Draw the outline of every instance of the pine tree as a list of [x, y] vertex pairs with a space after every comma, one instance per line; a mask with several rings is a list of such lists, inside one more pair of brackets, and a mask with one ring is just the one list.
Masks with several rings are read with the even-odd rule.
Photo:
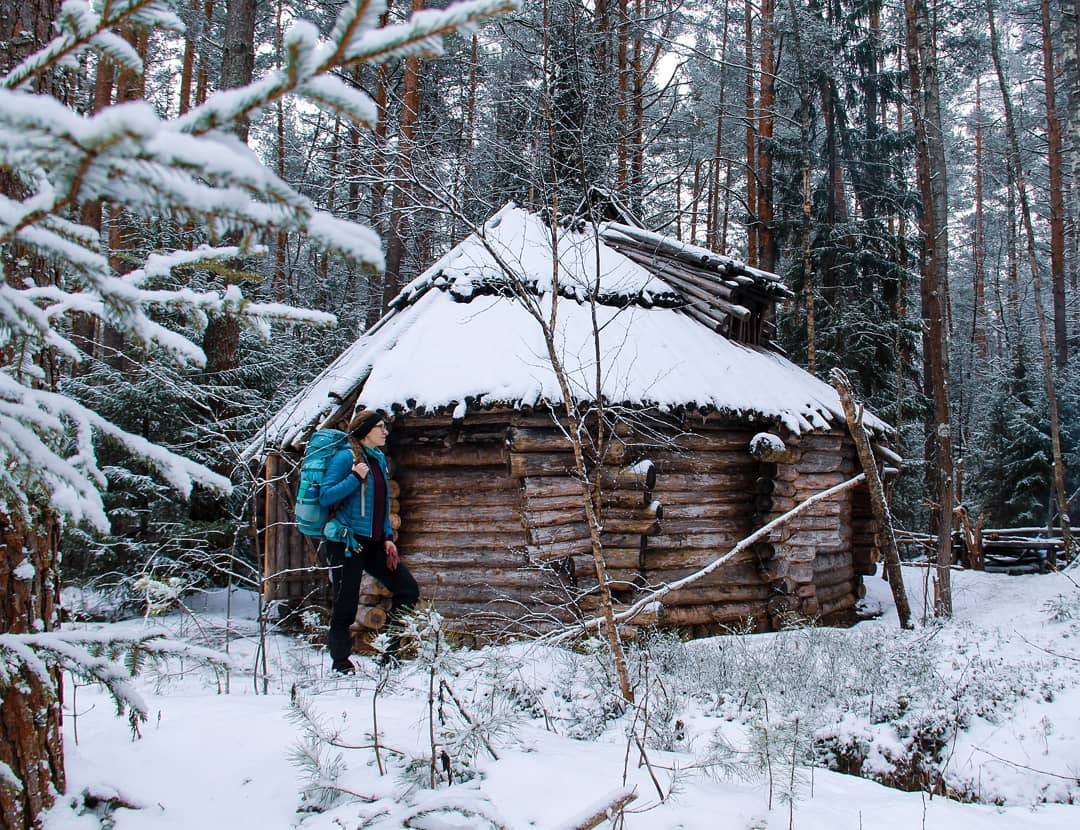
[[[83, 0], [67, 0], [46, 44], [43, 20], [32, 20], [26, 31], [42, 37], [31, 54], [14, 54], [6, 43], [0, 82], [0, 317], [0, 581], [6, 599], [0, 621], [0, 809], [7, 827], [30, 828], [64, 785], [57, 675], [40, 672], [37, 651], [52, 665], [91, 665], [76, 649], [60, 649], [45, 636], [57, 626], [57, 541], [61, 520], [109, 528], [101, 491], [107, 481], [100, 441], [119, 444], [184, 496], [197, 484], [228, 491], [230, 482], [205, 467], [122, 427], [65, 392], [64, 380], [84, 355], [70, 338], [73, 315], [89, 315], [123, 335], [124, 359], [143, 366], [147, 354], [159, 354], [179, 365], [198, 366], [206, 359], [194, 340], [210, 314], [232, 313], [264, 333], [270, 320], [330, 323], [330, 315], [246, 301], [234, 285], [223, 292], [158, 287], [154, 283], [184, 270], [209, 275], [237, 257], [259, 253], [262, 234], [292, 231], [359, 266], [376, 267], [383, 261], [379, 241], [372, 231], [323, 213], [225, 134], [235, 123], [287, 96], [296, 95], [325, 110], [370, 125], [374, 120], [373, 101], [341, 80], [338, 69], [437, 50], [439, 36], [475, 23], [509, 6], [504, 0], [477, 0], [373, 33], [381, 8], [362, 0], [344, 5], [326, 41], [312, 24], [300, 21], [285, 35], [286, 65], [250, 85], [211, 96], [178, 118], [163, 118], [145, 101], [128, 102], [84, 118], [66, 106], [63, 80], [76, 59], [88, 53], [141, 77], [144, 60], [119, 32], [182, 32], [182, 22], [158, 0], [112, 0], [100, 13]], [[210, 244], [139, 253], [122, 276], [101, 246], [100, 232], [75, 221], [81, 205], [99, 200], [135, 217], [200, 226]], [[0, 4], [4, 21], [20, 19], [23, 3]], [[227, 234], [235, 234], [236, 245], [219, 244]]]

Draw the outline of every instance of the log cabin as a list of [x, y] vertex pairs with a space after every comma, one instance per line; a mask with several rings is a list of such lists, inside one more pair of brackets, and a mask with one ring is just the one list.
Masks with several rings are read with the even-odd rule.
[[[408, 284], [384, 316], [270, 420], [247, 454], [262, 476], [253, 538], [264, 567], [266, 600], [293, 611], [327, 602], [326, 573], [314, 569], [315, 546], [296, 531], [291, 508], [304, 442], [315, 428], [344, 425], [356, 408], [380, 408], [391, 414], [392, 516], [400, 550], [426, 597], [463, 636], [479, 639], [544, 632], [591, 615], [597, 610], [597, 578], [584, 492], [592, 492], [608, 579], [617, 603], [630, 603], [651, 589], [692, 573], [807, 497], [856, 475], [858, 462], [835, 390], [790, 361], [773, 342], [776, 304], [791, 296], [778, 277], [716, 253], [647, 230], [612, 201], [602, 222], [575, 215], [557, 219], [508, 205]], [[850, 619], [876, 558], [875, 526], [865, 485], [824, 500], [689, 587], [669, 594], [636, 624], [654, 623], [700, 637], [734, 626], [768, 631], [799, 618], [837, 624]], [[386, 596], [378, 584], [366, 579], [356, 625], [375, 630], [385, 621]], [[577, 424], [584, 472], [596, 487], [583, 489], [569, 429], [567, 393]], [[890, 427], [867, 412], [864, 423], [886, 459]], [[540, 320], [554, 321], [550, 351]]]

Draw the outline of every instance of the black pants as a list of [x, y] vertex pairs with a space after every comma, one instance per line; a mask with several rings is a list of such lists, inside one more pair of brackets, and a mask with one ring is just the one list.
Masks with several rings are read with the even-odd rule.
[[[406, 566], [401, 561], [393, 572], [387, 567], [384, 542], [367, 540], [349, 556], [345, 556], [345, 543], [326, 541], [325, 546], [331, 569], [333, 602], [328, 639], [330, 653], [334, 666], [346, 664], [352, 651], [352, 638], [350, 628], [356, 617], [362, 578], [365, 571], [392, 592], [392, 604], [388, 622], [393, 625], [400, 613], [414, 607], [419, 599], [418, 585]], [[390, 649], [393, 654], [397, 651], [398, 640], [393, 637]]]

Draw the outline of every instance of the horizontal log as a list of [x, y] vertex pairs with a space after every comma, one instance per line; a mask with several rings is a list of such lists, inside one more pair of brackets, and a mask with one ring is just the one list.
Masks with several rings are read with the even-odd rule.
[[854, 582], [849, 581], [832, 585], [818, 585], [816, 592], [819, 602], [823, 603], [827, 603], [846, 595], [854, 593]]
[[507, 510], [498, 518], [479, 518], [472, 522], [466, 513], [447, 514], [434, 516], [426, 515], [412, 517], [405, 530], [414, 533], [425, 535], [445, 533], [467, 534], [473, 531], [485, 534], [499, 533], [512, 535], [519, 539], [523, 538], [524, 530], [521, 519], [515, 511]]
[[845, 454], [829, 452], [804, 451], [795, 467], [803, 474], [820, 474], [832, 472], [840, 472], [849, 473], [855, 469], [856, 463], [853, 458]]
[[842, 533], [842, 527], [835, 526], [830, 528], [808, 527], [797, 527], [791, 528], [792, 532], [787, 538], [787, 543], [818, 548], [824, 550], [834, 550], [845, 549], [849, 547]]
[[584, 524], [587, 518], [584, 507], [579, 497], [576, 504], [563, 509], [547, 510], [539, 510], [534, 508], [531, 500], [523, 511], [521, 521], [526, 526], [540, 528], [571, 524]]
[[[579, 615], [568, 605], [532, 606], [524, 610], [520, 602], [508, 600], [490, 600], [477, 602], [444, 599], [435, 603], [435, 607], [445, 618], [488, 628], [491, 633], [502, 631], [547, 631], [573, 622]], [[524, 613], [528, 613], [527, 619], [522, 620]]]
[[[721, 540], [719, 544], [733, 544], [749, 533], [749, 516], [746, 516], [744, 521], [733, 520], [717, 521], [715, 517], [690, 518], [669, 510], [661, 524], [661, 535], [665, 538], [674, 539], [691, 535], [697, 537], [697, 545], [714, 544], [714, 539]], [[705, 543], [699, 538], [705, 535], [711, 536], [710, 541]]]
[[651, 536], [661, 532], [662, 524], [654, 517], [644, 516], [637, 518], [628, 517], [624, 518], [609, 517], [605, 516], [603, 520], [603, 528], [605, 532], [617, 534], [636, 534]]
[[483, 467], [435, 468], [401, 468], [397, 474], [397, 481], [400, 483], [402, 498], [420, 497], [424, 494], [460, 492], [465, 492], [474, 487], [479, 490], [494, 491], [501, 489], [516, 493], [521, 483], [508, 476], [505, 464], [500, 464]]
[[768, 616], [764, 603], [755, 601], [747, 602], [732, 601], [702, 605], [691, 605], [675, 607], [665, 605], [664, 626], [677, 626], [711, 624], [725, 624], [740, 630], [748, 620], [755, 627], [768, 625]]
[[653, 499], [648, 502], [630, 508], [610, 506], [603, 509], [602, 514], [605, 524], [611, 519], [637, 519], [662, 520], [665, 514], [663, 503], [658, 499]]
[[525, 533], [522, 529], [512, 532], [475, 531], [471, 532], [431, 532], [412, 526], [406, 526], [401, 535], [400, 546], [406, 551], [416, 549], [442, 550], [447, 549], [481, 550], [520, 547], [525, 544]]
[[[704, 493], [715, 493], [729, 491], [752, 491], [753, 479], [748, 466], [746, 474], [669, 473], [659, 469], [657, 483], [653, 490], [657, 493], [666, 493], [672, 491], [698, 491]], [[665, 496], [664, 501], [669, 501]]]
[[[576, 493], [561, 495], [544, 496], [536, 495], [528, 495], [523, 500], [524, 509], [528, 515], [537, 515], [544, 512], [576, 512], [580, 519], [584, 518], [585, 495], [579, 489]], [[641, 494], [634, 494], [637, 498], [639, 504], [641, 501]]]
[[421, 525], [426, 529], [433, 529], [436, 524], [464, 524], [475, 527], [480, 526], [503, 525], [509, 529], [517, 529], [521, 528], [522, 514], [515, 504], [463, 506], [430, 503], [410, 509], [407, 515], [411, 526]]
[[[579, 497], [583, 494], [582, 484], [579, 480], [568, 475], [562, 476], [528, 476], [520, 481], [520, 486], [528, 499], [539, 497], [574, 496]], [[517, 484], [517, 479], [509, 479]]]
[[699, 490], [677, 490], [666, 487], [663, 490], [655, 490], [653, 494], [664, 503], [668, 511], [678, 511], [690, 517], [698, 515], [700, 511], [705, 511], [704, 515], [708, 515], [710, 511], [715, 510], [721, 515], [748, 513], [753, 500], [753, 493], [747, 490], [732, 490], [716, 492], [703, 492]]
[[741, 478], [745, 477], [752, 480], [756, 473], [754, 460], [748, 454], [731, 452], [700, 452], [654, 459], [659, 478], [678, 473], [721, 475]]
[[806, 450], [815, 451], [841, 452], [854, 453], [854, 447], [846, 432], [833, 431], [835, 432], [815, 432], [804, 434], [798, 444]]
[[403, 560], [410, 569], [416, 573], [439, 568], [451, 569], [463, 567], [475, 567], [479, 565], [502, 568], [523, 567], [527, 566], [529, 561], [524, 552], [505, 549], [487, 550], [421, 550], [411, 549], [403, 553]]
[[555, 587], [559, 581], [552, 573], [531, 568], [465, 568], [458, 568], [437, 570], [425, 573], [423, 581], [420, 585], [422, 596], [432, 598], [469, 596], [478, 595], [491, 590], [507, 590], [516, 593], [527, 590]]
[[402, 470], [420, 468], [449, 468], [505, 465], [509, 453], [504, 445], [459, 445], [451, 448], [422, 446], [403, 448], [394, 458]]
[[508, 427], [505, 423], [479, 424], [471, 426], [457, 425], [450, 427], [434, 427], [426, 428], [418, 426], [410, 429], [395, 427], [390, 445], [390, 451], [392, 455], [418, 447], [440, 447], [448, 449], [458, 446], [481, 444], [495, 445], [505, 443]]
[[536, 545], [529, 545], [525, 549], [528, 560], [540, 563], [554, 562], [571, 556], [587, 554], [591, 555], [592, 545], [590, 539], [581, 539], [556, 544]]
[[720, 429], [699, 432], [691, 431], [674, 435], [667, 439], [665, 443], [684, 452], [690, 451], [711, 452], [717, 451], [738, 453], [743, 456], [743, 461], [749, 462], [753, 460], [749, 454], [749, 443], [755, 433], [746, 429]]
[[853, 593], [849, 593], [827, 602], [819, 600], [820, 610], [820, 617], [825, 618], [835, 614], [839, 614], [850, 612], [855, 606], [857, 601]]
[[527, 477], [537, 476], [566, 477], [574, 473], [576, 469], [574, 456], [570, 453], [520, 453], [514, 452], [509, 454], [509, 474], [512, 478], [521, 479]]
[[[694, 559], [661, 558], [649, 559], [652, 555], [646, 551], [645, 566], [642, 570], [650, 584], [664, 584], [676, 581], [698, 570], [713, 561], [715, 556], [700, 556]], [[765, 586], [765, 581], [755, 562], [746, 559], [742, 560], [736, 559], [726, 562], [711, 574], [701, 579], [732, 585]]]
[[569, 524], [543, 527], [537, 526], [529, 527], [527, 533], [529, 544], [540, 546], [578, 540], [590, 540], [590, 533], [589, 526], [583, 522]]
[[410, 511], [422, 510], [431, 506], [444, 507], [451, 509], [466, 509], [495, 507], [518, 504], [522, 498], [519, 482], [506, 478], [507, 486], [485, 487], [473, 487], [474, 482], [468, 482], [464, 486], [451, 489], [445, 488], [427, 490], [418, 487], [408, 493], [402, 501]]
[[655, 486], [657, 471], [654, 463], [648, 459], [628, 466], [613, 468], [606, 467], [602, 470], [601, 481], [601, 489], [614, 490], [651, 490]]

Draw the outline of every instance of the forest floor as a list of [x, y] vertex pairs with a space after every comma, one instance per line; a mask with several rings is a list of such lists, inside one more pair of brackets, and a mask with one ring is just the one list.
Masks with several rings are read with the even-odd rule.
[[[1080, 653], [1080, 588], [1067, 574], [1017, 576], [954, 572], [955, 618], [945, 623], [923, 622], [912, 632], [900, 632], [887, 584], [869, 576], [866, 605], [881, 615], [848, 629], [801, 629], [764, 635], [735, 634], [686, 643], [664, 636], [630, 650], [639, 708], [621, 708], [603, 653], [523, 643], [477, 651], [449, 650], [431, 633], [420, 657], [386, 673], [370, 658], [358, 657], [355, 677], [331, 676], [324, 650], [301, 639], [273, 635], [268, 642], [269, 694], [256, 693], [254, 677], [257, 644], [247, 596], [234, 595], [229, 675], [177, 661], [145, 671], [136, 681], [150, 714], [137, 737], [96, 687], [66, 685], [65, 720], [68, 790], [46, 818], [45, 830], [241, 828], [515, 828], [571, 828], [593, 807], [631, 789], [635, 795], [620, 826], [634, 830], [729, 828], [733, 830], [910, 830], [916, 828], [1016, 830], [1080, 827]], [[220, 649], [226, 620], [216, 593], [189, 602], [191, 611], [112, 624], [72, 623], [126, 635], [147, 628]], [[926, 570], [904, 568], [913, 608], [922, 609]], [[433, 733], [439, 783], [431, 789]], [[377, 717], [381, 751], [372, 749], [373, 717]], [[906, 792], [878, 781], [921, 789]]]

